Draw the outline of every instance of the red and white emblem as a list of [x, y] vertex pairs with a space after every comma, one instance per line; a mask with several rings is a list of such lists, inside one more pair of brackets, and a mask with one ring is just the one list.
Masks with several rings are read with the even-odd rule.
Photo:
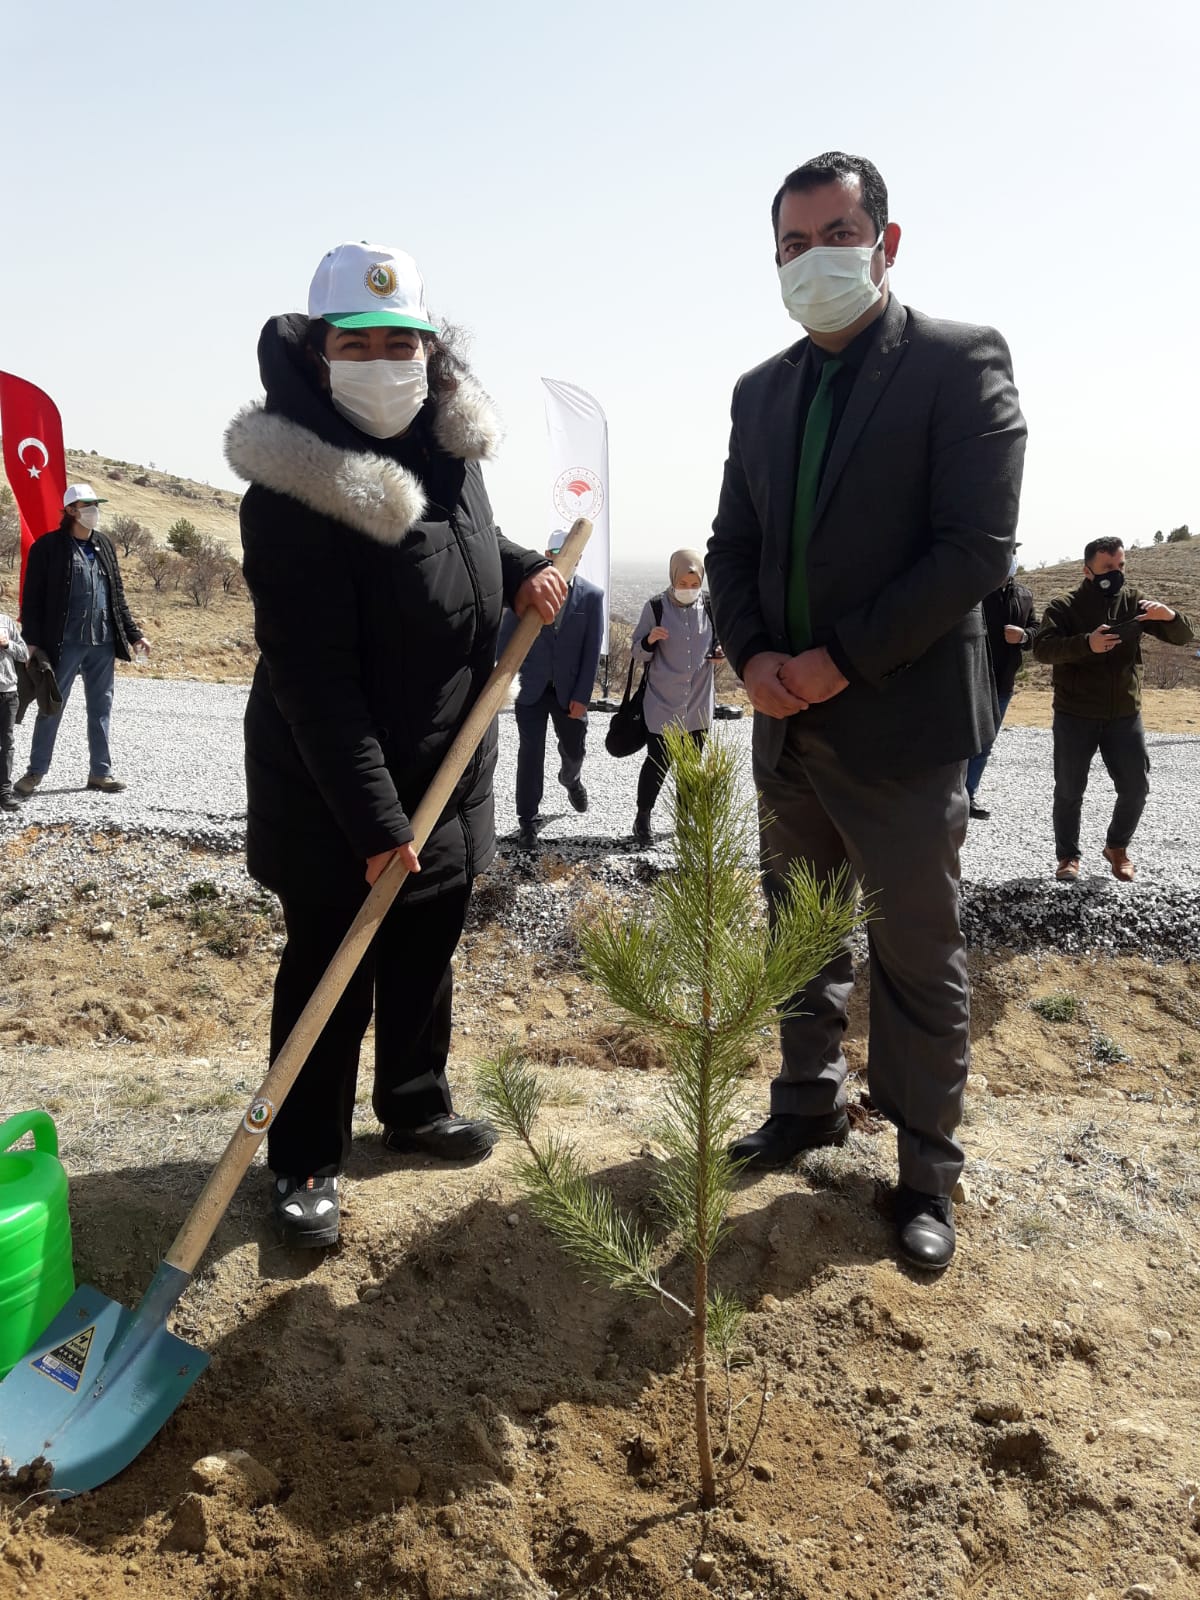
[[552, 499], [556, 511], [567, 524], [582, 516], [594, 521], [604, 504], [604, 489], [599, 476], [588, 468], [572, 467], [560, 474], [554, 485]]

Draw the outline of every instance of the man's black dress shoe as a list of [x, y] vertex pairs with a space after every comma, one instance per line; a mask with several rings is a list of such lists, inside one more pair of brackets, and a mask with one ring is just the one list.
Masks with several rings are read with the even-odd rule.
[[535, 825], [531, 822], [524, 822], [519, 824], [517, 839], [517, 848], [525, 853], [538, 850], [538, 837]]
[[848, 1141], [849, 1123], [844, 1109], [819, 1116], [772, 1114], [759, 1129], [742, 1137], [729, 1147], [729, 1157], [744, 1170], [776, 1170], [785, 1167], [798, 1155], [807, 1150], [829, 1146], [842, 1146]]
[[973, 801], [969, 802], [969, 818], [973, 820], [988, 820], [990, 817], [990, 810], [978, 805]]
[[498, 1135], [494, 1126], [487, 1120], [471, 1119], [452, 1113], [436, 1117], [428, 1123], [416, 1128], [385, 1127], [382, 1136], [385, 1147], [396, 1152], [422, 1154], [449, 1161], [476, 1161], [485, 1158], [497, 1143]]
[[577, 781], [567, 788], [568, 799], [574, 810], [578, 813], [586, 813], [588, 809], [588, 796], [587, 791], [582, 781]]
[[902, 1184], [897, 1187], [895, 1202], [895, 1218], [900, 1255], [909, 1265], [925, 1270], [940, 1271], [949, 1265], [955, 1253], [956, 1237], [953, 1216], [953, 1204], [949, 1197], [925, 1194]]

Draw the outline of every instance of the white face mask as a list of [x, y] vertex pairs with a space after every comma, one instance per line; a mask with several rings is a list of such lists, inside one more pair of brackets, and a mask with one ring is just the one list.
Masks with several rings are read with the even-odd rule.
[[96, 529], [99, 523], [99, 507], [94, 505], [85, 506], [80, 509], [78, 516], [78, 523], [90, 532]]
[[698, 600], [701, 592], [699, 588], [694, 589], [675, 587], [672, 591], [673, 596], [677, 602], [683, 605], [693, 605]]
[[404, 433], [416, 416], [428, 395], [426, 363], [421, 360], [326, 361], [330, 376], [331, 396], [335, 408], [351, 423], [374, 438], [385, 439]]
[[837, 332], [849, 326], [880, 300], [883, 289], [871, 279], [871, 262], [883, 238], [882, 231], [873, 247], [850, 247], [822, 246], [812, 248], [780, 266], [778, 270], [783, 301], [791, 317], [812, 332]]

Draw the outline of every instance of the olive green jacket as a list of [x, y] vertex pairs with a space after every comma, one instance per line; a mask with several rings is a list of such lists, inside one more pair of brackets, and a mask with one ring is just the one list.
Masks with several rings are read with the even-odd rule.
[[[1141, 708], [1143, 665], [1140, 638], [1144, 632], [1173, 645], [1187, 645], [1194, 637], [1193, 623], [1179, 610], [1170, 622], [1136, 622], [1138, 607], [1143, 597], [1133, 585], [1126, 585], [1111, 600], [1088, 578], [1075, 591], [1049, 603], [1033, 642], [1034, 658], [1053, 665], [1053, 710], [1081, 717], [1109, 719], [1138, 714]], [[1102, 655], [1091, 650], [1087, 636], [1104, 622], [1122, 631], [1122, 643]]]

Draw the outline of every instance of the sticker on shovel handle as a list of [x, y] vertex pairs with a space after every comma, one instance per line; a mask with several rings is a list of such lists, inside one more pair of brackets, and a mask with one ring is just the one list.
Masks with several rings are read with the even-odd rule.
[[243, 1119], [243, 1129], [253, 1135], [260, 1135], [267, 1130], [274, 1117], [276, 1108], [273, 1102], [268, 1098], [259, 1096], [252, 1101]]

